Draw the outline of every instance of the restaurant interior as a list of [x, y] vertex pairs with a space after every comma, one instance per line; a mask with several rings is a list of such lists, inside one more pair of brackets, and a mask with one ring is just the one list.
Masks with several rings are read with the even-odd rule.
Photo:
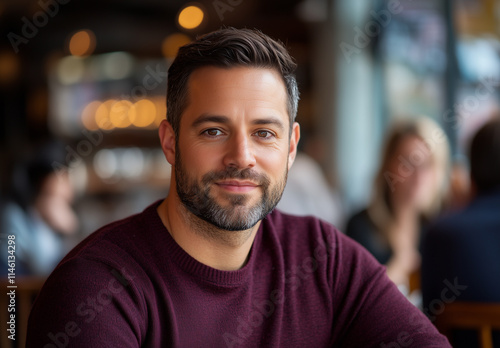
[[[53, 159], [52, 168], [65, 170], [69, 175], [71, 194], [69, 231], [60, 245], [62, 255], [103, 225], [139, 212], [168, 194], [171, 170], [160, 147], [158, 128], [167, 113], [165, 96], [168, 76], [167, 71], [179, 48], [201, 35], [224, 27], [255, 28], [284, 43], [296, 61], [300, 100], [297, 118], [303, 135], [300, 150], [313, 164], [319, 179], [297, 174], [297, 180], [313, 197], [298, 196], [296, 200], [285, 195], [293, 210], [319, 216], [345, 231], [352, 216], [370, 203], [388, 132], [400, 120], [430, 119], [441, 128], [447, 140], [446, 203], [449, 211], [457, 211], [467, 205], [470, 194], [468, 147], [472, 137], [499, 109], [500, 75], [500, 2], [495, 0], [201, 0], [194, 1], [164, 0], [0, 0], [0, 200], [5, 207], [13, 189], [22, 184], [18, 170], [48, 143], [57, 143], [60, 156]], [[19, 311], [29, 312], [29, 306], [48, 273], [32, 274], [18, 275], [19, 289], [24, 282], [25, 294], [18, 290]], [[14, 343], [5, 338], [6, 298], [2, 297], [0, 305], [2, 328], [0, 347], [24, 347], [25, 319], [19, 323], [19, 340]], [[500, 309], [480, 317], [491, 320], [481, 330], [482, 340], [487, 341], [492, 327], [500, 329]], [[411, 301], [422, 307], [417, 271], [409, 285], [417, 294]], [[303, 198], [319, 205], [306, 208], [294, 204]], [[9, 231], [3, 229], [0, 233], [2, 249], [6, 244]], [[321, 185], [322, 198], [311, 193]]]

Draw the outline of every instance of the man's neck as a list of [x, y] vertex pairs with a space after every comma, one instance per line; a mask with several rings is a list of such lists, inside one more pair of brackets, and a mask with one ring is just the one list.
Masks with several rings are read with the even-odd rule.
[[197, 217], [185, 208], [175, 195], [170, 195], [158, 206], [157, 211], [163, 223], [173, 238], [183, 250], [198, 261], [213, 268], [226, 271], [239, 269], [245, 265], [259, 226], [260, 222], [250, 229], [242, 231], [229, 231], [220, 229], [209, 223]]

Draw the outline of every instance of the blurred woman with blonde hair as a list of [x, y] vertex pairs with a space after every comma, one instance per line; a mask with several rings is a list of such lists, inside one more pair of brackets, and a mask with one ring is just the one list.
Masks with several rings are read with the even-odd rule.
[[396, 121], [388, 135], [378, 171], [375, 178], [372, 197], [368, 207], [350, 218], [347, 225], [346, 233], [370, 251], [379, 262], [386, 265], [388, 277], [399, 286], [402, 291], [407, 293], [410, 275], [420, 268], [420, 256], [419, 249], [421, 237], [426, 225], [440, 212], [448, 188], [449, 145], [445, 134], [437, 123], [426, 117], [410, 118]]

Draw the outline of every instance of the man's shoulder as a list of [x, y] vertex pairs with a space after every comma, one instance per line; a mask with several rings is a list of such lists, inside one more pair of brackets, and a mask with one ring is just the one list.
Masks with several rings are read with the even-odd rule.
[[314, 251], [319, 247], [323, 248], [326, 247], [330, 256], [337, 255], [336, 262], [344, 262], [348, 259], [368, 256], [368, 258], [372, 258], [361, 245], [344, 234], [335, 226], [319, 218], [312, 216], [297, 216], [285, 213], [276, 209], [264, 219], [263, 224], [264, 233], [275, 235], [283, 247], [288, 248], [294, 248], [309, 252]]

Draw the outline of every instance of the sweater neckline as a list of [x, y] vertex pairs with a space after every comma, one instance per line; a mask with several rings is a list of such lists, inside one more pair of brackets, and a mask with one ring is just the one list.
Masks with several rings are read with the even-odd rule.
[[242, 268], [232, 271], [225, 271], [216, 269], [200, 262], [187, 253], [173, 238], [166, 227], [163, 223], [157, 211], [157, 207], [162, 202], [161, 200], [146, 208], [145, 213], [148, 221], [153, 231], [157, 231], [165, 235], [162, 239], [166, 244], [166, 250], [170, 261], [175, 264], [186, 272], [196, 277], [215, 284], [229, 286], [234, 285], [238, 285], [246, 281], [252, 271], [256, 256], [254, 256], [261, 243], [262, 223], [257, 232], [254, 241], [250, 250], [247, 262]]

